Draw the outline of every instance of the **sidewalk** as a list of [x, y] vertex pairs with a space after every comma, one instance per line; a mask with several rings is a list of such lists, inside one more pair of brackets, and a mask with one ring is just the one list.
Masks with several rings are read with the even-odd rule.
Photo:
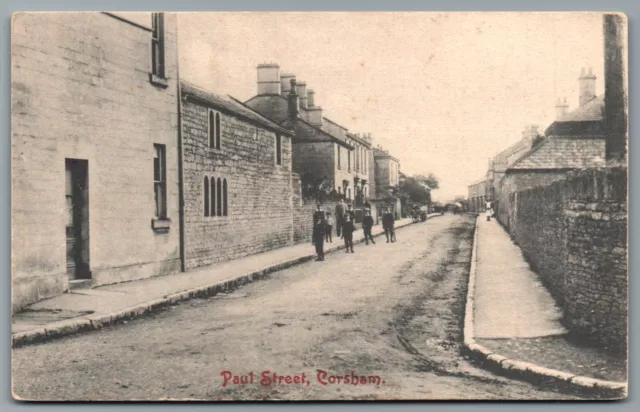
[[543, 382], [553, 380], [586, 388], [601, 387], [607, 389], [622, 388], [626, 377], [626, 360], [570, 340], [567, 330], [561, 324], [562, 312], [536, 273], [531, 270], [520, 249], [496, 220], [487, 221], [483, 214], [477, 220], [474, 256], [470, 275], [465, 326], [465, 346], [494, 368], [520, 376]]
[[[314, 247], [306, 242], [294, 246], [282, 248], [187, 272], [135, 281], [103, 286], [90, 289], [78, 289], [31, 305], [12, 317], [12, 331], [14, 347], [55, 337], [98, 328], [125, 319], [141, 315], [167, 305], [194, 297], [214, 295], [263, 277], [269, 273], [289, 267], [315, 258]], [[334, 238], [334, 242], [327, 245], [326, 251], [329, 252], [344, 248], [342, 241]], [[409, 225], [413, 222], [409, 218], [396, 221], [396, 228]], [[363, 240], [363, 230], [358, 230], [354, 235], [354, 243]], [[376, 236], [384, 233], [380, 224], [373, 228], [372, 234]], [[440, 214], [430, 214], [430, 218]]]

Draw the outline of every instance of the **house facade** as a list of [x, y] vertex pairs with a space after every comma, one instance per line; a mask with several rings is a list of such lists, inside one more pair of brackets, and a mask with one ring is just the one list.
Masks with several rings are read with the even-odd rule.
[[183, 81], [181, 85], [181, 98], [184, 201], [184, 233], [185, 267], [191, 269], [291, 245], [293, 233], [292, 210], [292, 132], [275, 124], [229, 96], [220, 96]]
[[250, 107], [275, 123], [294, 132], [292, 152], [293, 171], [301, 176], [303, 181], [324, 181], [330, 191], [342, 196], [357, 209], [366, 208], [366, 200], [376, 191], [372, 184], [374, 171], [372, 157], [371, 136], [351, 133], [347, 128], [323, 116], [323, 108], [316, 103], [314, 90], [307, 88], [306, 82], [300, 81], [292, 74], [281, 73], [278, 64], [262, 64], [257, 67], [258, 78], [257, 95], [247, 101], [246, 105]]
[[401, 216], [401, 201], [397, 194], [398, 187], [400, 184], [400, 164], [398, 159], [389, 154], [388, 150], [384, 150], [379, 146], [373, 149], [374, 165], [374, 174], [376, 190], [376, 206], [378, 215], [381, 216], [384, 210], [383, 209], [388, 207], [398, 220]]
[[12, 308], [16, 310], [36, 301], [62, 293], [74, 287], [107, 284], [178, 272], [180, 268], [177, 130], [177, 91], [176, 14], [128, 13], [117, 14], [105, 13], [65, 14], [25, 13], [14, 15], [12, 53]]
[[468, 186], [468, 202], [469, 212], [476, 213], [481, 213], [485, 211], [486, 207], [486, 180], [482, 179]]

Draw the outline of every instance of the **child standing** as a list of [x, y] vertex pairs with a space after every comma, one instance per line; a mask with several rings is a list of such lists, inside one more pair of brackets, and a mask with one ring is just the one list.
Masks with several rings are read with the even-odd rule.
[[332, 216], [330, 212], [326, 212], [326, 223], [325, 227], [326, 227], [325, 241], [329, 243], [332, 243], [332, 232], [334, 224], [333, 216]]
[[317, 221], [315, 226], [313, 230], [313, 241], [317, 255], [316, 261], [324, 261], [324, 241], [325, 237], [326, 225], [324, 216]]

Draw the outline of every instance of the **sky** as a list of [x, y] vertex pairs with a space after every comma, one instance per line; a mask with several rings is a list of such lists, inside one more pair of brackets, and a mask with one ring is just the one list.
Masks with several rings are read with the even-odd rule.
[[447, 201], [458, 195], [467, 196], [467, 186], [483, 177], [486, 172], [489, 158], [520, 139], [525, 126], [537, 123], [543, 130], [554, 120], [556, 99], [566, 97], [571, 110], [578, 105], [578, 78], [582, 67], [591, 67], [596, 77], [596, 94], [604, 93], [604, 57], [601, 13], [411, 13], [343, 12], [327, 13], [265, 12], [259, 13], [180, 13], [178, 31], [181, 78], [219, 94], [228, 94], [244, 101], [256, 95], [256, 66], [261, 63], [279, 63], [281, 73], [293, 73], [315, 91], [315, 103], [323, 108], [324, 115], [355, 133], [371, 133], [375, 145], [380, 145], [400, 160], [400, 170], [407, 175], [434, 173], [439, 179], [440, 187], [433, 195], [434, 200]]

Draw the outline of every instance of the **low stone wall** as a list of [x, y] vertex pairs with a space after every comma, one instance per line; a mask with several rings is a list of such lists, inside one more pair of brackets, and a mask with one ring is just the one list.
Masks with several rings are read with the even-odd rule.
[[569, 173], [566, 178], [546, 186], [512, 193], [508, 210], [509, 232], [520, 247], [532, 266], [543, 279], [563, 309], [565, 326], [573, 333], [590, 339], [611, 352], [626, 352], [627, 325], [627, 168], [622, 168], [580, 170]]

